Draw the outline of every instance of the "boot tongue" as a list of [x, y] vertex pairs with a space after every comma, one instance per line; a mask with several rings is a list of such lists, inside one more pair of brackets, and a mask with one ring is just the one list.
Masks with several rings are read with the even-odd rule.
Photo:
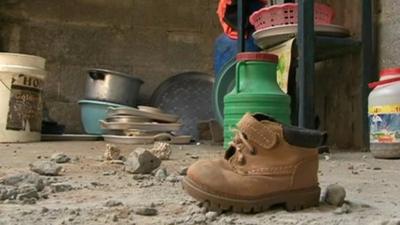
[[[253, 116], [249, 113], [246, 113], [242, 118], [237, 125], [238, 129], [247, 136], [247, 138], [251, 144], [255, 147], [265, 149], [269, 149], [275, 146], [278, 140], [277, 133], [281, 131], [281, 126], [271, 117], [261, 114], [257, 114]], [[262, 122], [258, 121], [262, 119]]]

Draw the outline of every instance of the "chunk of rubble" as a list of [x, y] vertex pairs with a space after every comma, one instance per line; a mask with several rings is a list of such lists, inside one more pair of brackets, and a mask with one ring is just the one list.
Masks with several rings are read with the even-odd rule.
[[107, 200], [109, 201], [105, 202], [104, 206], [107, 207], [113, 207], [122, 206], [123, 204], [122, 202], [114, 200]]
[[60, 173], [62, 169], [62, 166], [59, 165], [52, 161], [37, 161], [28, 165], [30, 166], [30, 170], [41, 175], [50, 176], [58, 176]]
[[188, 167], [181, 167], [178, 172], [178, 174], [182, 176], [186, 176], [187, 175]]
[[153, 146], [149, 151], [152, 153], [161, 160], [167, 160], [169, 159], [172, 152], [171, 149], [170, 144], [165, 142], [155, 142]]
[[117, 146], [111, 144], [107, 144], [106, 147], [106, 149], [104, 153], [103, 158], [105, 160], [119, 160], [121, 155], [120, 155], [121, 153], [120, 149], [116, 147]]
[[137, 208], [134, 212], [136, 213], [134, 214], [145, 216], [154, 216], [158, 214], [158, 213], [157, 209], [149, 207], [139, 207], [141, 208]]
[[168, 176], [167, 171], [165, 168], [160, 168], [160, 170], [159, 168], [155, 174], [155, 178], [160, 181], [164, 181], [167, 177]]
[[52, 183], [51, 185], [50, 183], [50, 188], [53, 193], [64, 192], [69, 191], [73, 189], [72, 185], [65, 183]]
[[39, 199], [39, 196], [38, 191], [34, 185], [32, 184], [22, 184], [24, 185], [20, 185], [17, 189], [17, 193], [18, 193], [16, 197], [17, 200], [22, 201], [26, 199], [30, 199], [34, 198], [35, 199]]
[[53, 161], [57, 163], [66, 163], [71, 161], [71, 158], [65, 154], [63, 153], [56, 153], [52, 155], [50, 159], [52, 160], [50, 161]]
[[26, 173], [21, 173], [11, 174], [4, 176], [0, 178], [0, 184], [11, 186], [19, 186], [22, 184], [33, 184], [38, 191], [39, 191], [43, 190], [44, 186], [44, 182], [42, 178], [38, 175], [34, 173], [28, 172]]
[[150, 152], [143, 148], [138, 148], [132, 152], [128, 157], [124, 164], [125, 164], [125, 171], [135, 174], [150, 174], [151, 172], [159, 167], [161, 163], [161, 160]]

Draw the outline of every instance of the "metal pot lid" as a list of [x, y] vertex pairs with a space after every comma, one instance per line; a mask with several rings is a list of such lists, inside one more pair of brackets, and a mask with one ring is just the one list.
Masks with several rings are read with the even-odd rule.
[[134, 79], [142, 83], [145, 83], [141, 79], [129, 74], [116, 71], [106, 69], [94, 68], [90, 68], [86, 71], [90, 74], [91, 73], [100, 73], [113, 75], [122, 76], [130, 79]]

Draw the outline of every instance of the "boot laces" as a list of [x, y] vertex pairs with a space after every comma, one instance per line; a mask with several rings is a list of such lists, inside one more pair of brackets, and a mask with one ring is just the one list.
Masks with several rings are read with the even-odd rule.
[[256, 154], [255, 148], [250, 144], [245, 134], [243, 133], [239, 130], [235, 129], [234, 132], [236, 133], [234, 138], [232, 142], [230, 142], [230, 146], [232, 146], [236, 151], [238, 155], [237, 157], [237, 161], [241, 164], [243, 164], [245, 161], [245, 153], [246, 149], [250, 154]]

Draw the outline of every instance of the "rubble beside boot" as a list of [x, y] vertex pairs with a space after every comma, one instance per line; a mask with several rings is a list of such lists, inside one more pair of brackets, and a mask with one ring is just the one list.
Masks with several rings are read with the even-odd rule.
[[288, 211], [296, 210], [319, 205], [320, 191], [318, 180], [318, 147], [326, 141], [326, 134], [318, 131], [286, 126], [276, 122], [273, 118], [260, 114], [246, 114], [237, 125], [238, 129], [235, 137], [225, 155], [225, 159], [209, 160], [200, 160], [188, 168], [187, 176], [182, 180], [183, 187], [189, 195], [200, 201], [205, 202], [210, 210], [232, 210], [236, 212], [258, 212], [266, 210], [274, 205], [284, 205]]

